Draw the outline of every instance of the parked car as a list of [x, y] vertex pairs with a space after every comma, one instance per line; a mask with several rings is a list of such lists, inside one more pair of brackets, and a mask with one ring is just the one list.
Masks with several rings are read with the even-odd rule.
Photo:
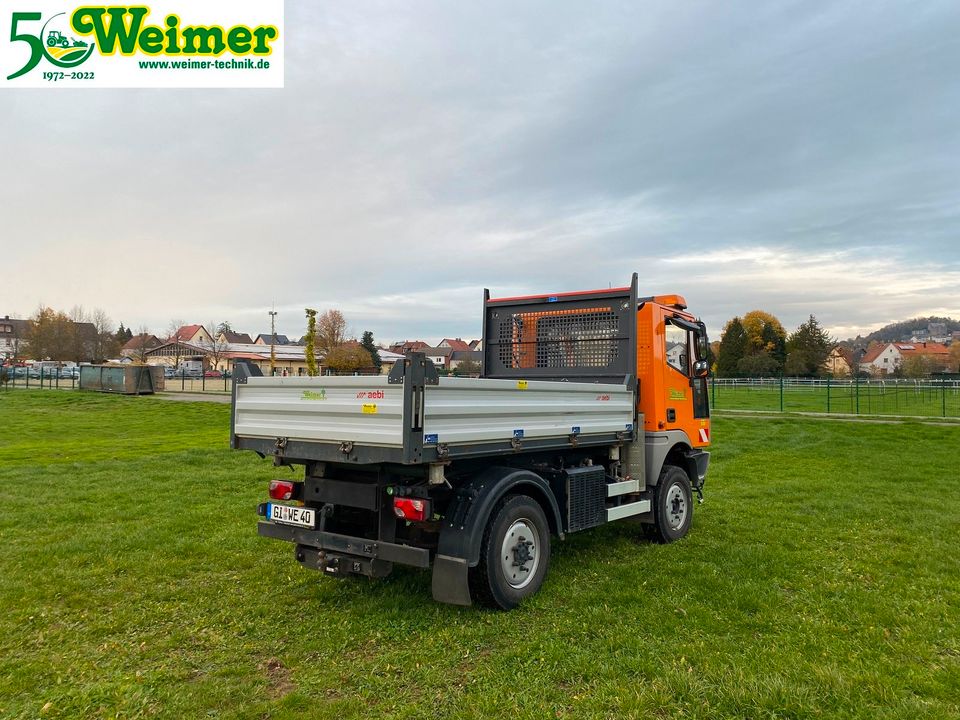
[[223, 378], [223, 373], [218, 370], [209, 370], [204, 373], [204, 377], [209, 378]]

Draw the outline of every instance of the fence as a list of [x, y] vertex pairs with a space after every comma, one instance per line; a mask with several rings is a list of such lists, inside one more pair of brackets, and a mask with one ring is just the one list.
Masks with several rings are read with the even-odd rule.
[[898, 415], [960, 418], [960, 379], [900, 379], [870, 380], [857, 378], [848, 380], [795, 378], [711, 378], [711, 405], [714, 409], [753, 410], [780, 412], [809, 412], [862, 415]]
[[[711, 407], [720, 410], [749, 410], [779, 412], [806, 412], [862, 415], [897, 415], [960, 418], [960, 379], [888, 380], [779, 378], [710, 378]], [[25, 388], [48, 389], [77, 389], [79, 384], [77, 375], [49, 368], [31, 372], [24, 368], [5, 368], [6, 384], [0, 376], [0, 387], [7, 389]], [[195, 378], [177, 376], [165, 379], [165, 391], [170, 392], [207, 393], [231, 393], [233, 380], [228, 377], [205, 377]]]
[[[63, 390], [80, 389], [79, 374], [66, 370], [59, 371], [55, 368], [41, 368], [37, 370], [25, 368], [4, 368], [0, 375], [0, 388], [8, 390], [15, 389], [58, 389]], [[218, 393], [230, 393], [232, 389], [232, 379], [228, 377], [187, 377], [178, 375], [164, 378], [165, 391], [171, 392]]]

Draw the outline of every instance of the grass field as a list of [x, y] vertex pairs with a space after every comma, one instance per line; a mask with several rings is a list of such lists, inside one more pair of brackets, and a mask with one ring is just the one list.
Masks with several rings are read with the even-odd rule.
[[960, 386], [953, 384], [938, 385], [934, 383], [912, 386], [906, 383], [900, 384], [862, 383], [859, 387], [843, 384], [830, 387], [824, 384], [793, 386], [787, 384], [783, 389], [781, 406], [781, 391], [775, 378], [762, 385], [755, 379], [752, 384], [727, 384], [720, 381], [710, 386], [712, 407], [721, 410], [751, 410], [875, 415], [892, 415], [960, 418]]
[[960, 427], [835, 422], [792, 418], [721, 418], [715, 421], [713, 467], [689, 538], [670, 546], [647, 545], [635, 525], [616, 524], [558, 542], [547, 584], [531, 602], [511, 613], [436, 605], [430, 598], [430, 574], [402, 568], [385, 581], [337, 581], [300, 569], [289, 545], [257, 537], [255, 508], [277, 470], [255, 456], [227, 451], [228, 406], [67, 393], [0, 393], [0, 718], [288, 718], [417, 717], [622, 718], [960, 718], [960, 483], [956, 482]]

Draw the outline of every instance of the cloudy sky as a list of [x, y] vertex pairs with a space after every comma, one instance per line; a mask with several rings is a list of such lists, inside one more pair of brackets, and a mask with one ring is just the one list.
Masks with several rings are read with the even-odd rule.
[[637, 270], [642, 293], [681, 293], [716, 332], [730, 316], [758, 308], [774, 312], [790, 330], [812, 313], [841, 338], [916, 315], [960, 315], [960, 2], [675, 2], [286, 2], [286, 86], [284, 90], [100, 91], [0, 90], [0, 314], [30, 314], [38, 305], [103, 307], [114, 320], [159, 332], [175, 317], [198, 323], [226, 319], [251, 334], [268, 330], [268, 308], [277, 306], [279, 332], [302, 335], [304, 306], [342, 309], [355, 333], [370, 328], [379, 340], [479, 336], [482, 288], [498, 295], [624, 285]]

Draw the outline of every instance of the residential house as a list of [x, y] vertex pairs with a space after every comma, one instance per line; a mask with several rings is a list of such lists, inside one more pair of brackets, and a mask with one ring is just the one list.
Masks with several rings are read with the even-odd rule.
[[395, 353], [403, 355], [409, 352], [420, 351], [431, 346], [427, 342], [420, 340], [411, 341], [406, 340], [397, 342], [389, 347], [389, 351]]
[[192, 325], [186, 325], [179, 328], [167, 341], [175, 340], [186, 343], [195, 344], [213, 344], [213, 338], [203, 325], [196, 324]]
[[460, 338], [451, 339], [445, 338], [436, 346], [443, 348], [448, 347], [455, 351], [465, 352], [471, 350], [471, 346]]
[[951, 332], [948, 331], [946, 323], [938, 322], [936, 323], [928, 323], [928, 339], [933, 342], [944, 343], [951, 341]]
[[470, 349], [476, 351], [483, 351], [483, 343], [482, 339], [475, 339], [477, 340], [472, 340], [469, 344]]
[[216, 340], [220, 343], [253, 344], [254, 340], [246, 333], [239, 333], [231, 331], [221, 331]]
[[482, 368], [483, 357], [483, 353], [479, 351], [458, 351], [454, 350], [450, 356], [449, 364], [451, 372], [457, 370], [462, 363], [468, 361], [472, 361]]
[[252, 343], [262, 346], [277, 345], [294, 345], [288, 336], [281, 334], [262, 333], [257, 335], [256, 339]]
[[931, 362], [933, 369], [941, 369], [949, 365], [949, 350], [944, 344], [923, 341], [919, 342], [875, 343], [870, 346], [861, 361], [861, 368], [868, 371], [872, 374], [880, 376], [893, 374], [903, 363], [906, 358], [919, 355], [927, 357]]
[[418, 349], [418, 352], [423, 352], [427, 358], [432, 361], [437, 368], [451, 370], [450, 364], [451, 356], [454, 351], [450, 346], [445, 347], [425, 347]]
[[0, 321], [0, 359], [20, 359], [26, 346], [26, 339], [29, 327], [29, 320], [11, 318], [6, 314]]
[[837, 377], [844, 377], [852, 374], [855, 364], [853, 352], [843, 346], [837, 345], [830, 351], [824, 364], [824, 368], [827, 373]]
[[154, 349], [165, 343], [154, 335], [147, 333], [143, 333], [134, 336], [122, 346], [120, 353], [121, 357], [133, 359], [138, 359], [145, 355], [146, 351]]

